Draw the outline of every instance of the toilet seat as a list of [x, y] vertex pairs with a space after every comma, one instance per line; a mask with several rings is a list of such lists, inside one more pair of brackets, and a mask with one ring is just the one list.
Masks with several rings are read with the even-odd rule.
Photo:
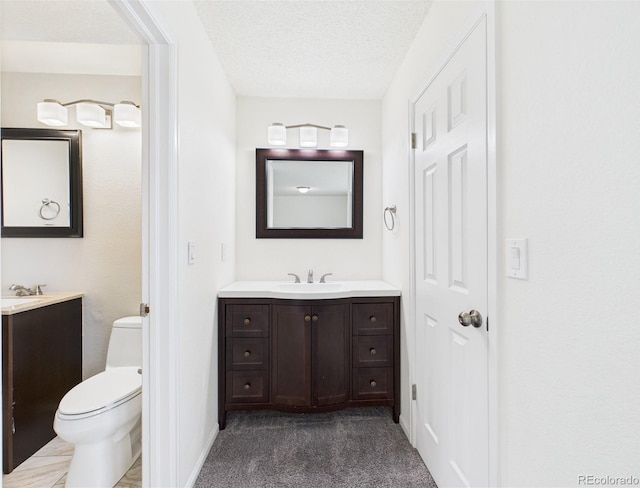
[[101, 372], [75, 386], [61, 399], [56, 416], [61, 419], [74, 420], [94, 416], [127, 402], [141, 393], [142, 377], [137, 367], [118, 367]]

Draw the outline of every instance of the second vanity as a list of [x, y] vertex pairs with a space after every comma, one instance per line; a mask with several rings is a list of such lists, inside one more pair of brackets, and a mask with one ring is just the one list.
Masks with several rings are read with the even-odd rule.
[[354, 281], [331, 283], [234, 282], [218, 293], [219, 333], [219, 429], [225, 429], [227, 411], [231, 410], [268, 409], [290, 412], [313, 413], [350, 407], [390, 406], [395, 423], [399, 422], [400, 404], [400, 346], [399, 335], [400, 313], [400, 291], [383, 281]]
[[3, 472], [8, 473], [38, 450], [54, 437], [53, 418], [61, 398], [74, 386], [82, 380], [82, 293], [16, 297], [2, 297], [2, 321], [3, 447]]

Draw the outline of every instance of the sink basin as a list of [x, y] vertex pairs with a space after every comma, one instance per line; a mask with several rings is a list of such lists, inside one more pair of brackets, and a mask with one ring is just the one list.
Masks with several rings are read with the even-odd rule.
[[321, 293], [336, 292], [345, 289], [344, 285], [341, 283], [279, 283], [277, 286], [278, 290], [283, 292], [300, 293], [307, 293], [311, 294], [316, 293]]
[[32, 297], [34, 298], [23, 297], [19, 297], [1, 297], [0, 302], [0, 308], [23, 305], [41, 300], [40, 298]]

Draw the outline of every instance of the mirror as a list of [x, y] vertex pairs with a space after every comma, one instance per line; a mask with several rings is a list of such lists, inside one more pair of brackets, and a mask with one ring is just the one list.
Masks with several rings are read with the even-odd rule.
[[82, 237], [82, 187], [81, 134], [79, 130], [29, 129], [24, 128], [2, 128], [0, 158], [1, 162], [0, 185], [2, 197], [1, 237]]
[[348, 238], [361, 239], [363, 234], [363, 151], [272, 149], [256, 149], [256, 238]]

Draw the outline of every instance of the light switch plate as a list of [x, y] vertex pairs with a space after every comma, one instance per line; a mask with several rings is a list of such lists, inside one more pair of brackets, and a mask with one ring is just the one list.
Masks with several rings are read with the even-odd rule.
[[505, 260], [506, 276], [513, 278], [527, 280], [528, 278], [528, 243], [526, 238], [522, 239], [505, 239]]

